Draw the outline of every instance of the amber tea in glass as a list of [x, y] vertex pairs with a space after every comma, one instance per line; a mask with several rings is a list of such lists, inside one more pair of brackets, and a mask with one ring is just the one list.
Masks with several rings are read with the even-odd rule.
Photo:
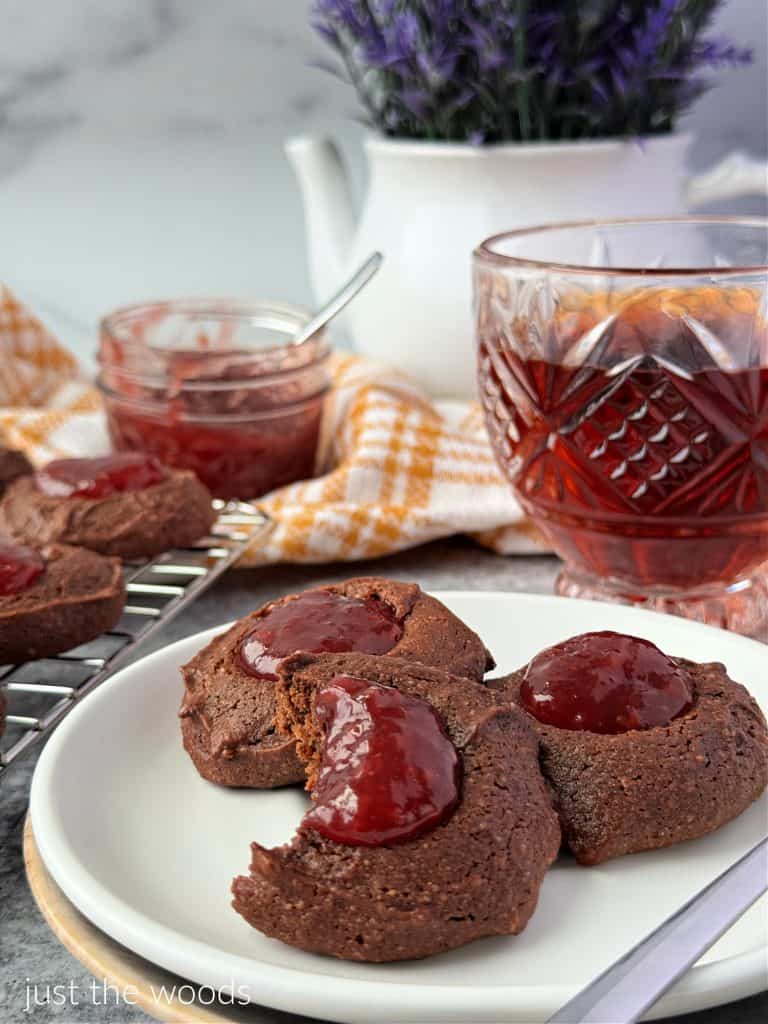
[[768, 331], [765, 320], [768, 289], [768, 222], [719, 218], [597, 223], [556, 226], [497, 236], [480, 245], [473, 258], [480, 394], [495, 455], [521, 502], [565, 562], [557, 584], [558, 593], [645, 604], [768, 639]]

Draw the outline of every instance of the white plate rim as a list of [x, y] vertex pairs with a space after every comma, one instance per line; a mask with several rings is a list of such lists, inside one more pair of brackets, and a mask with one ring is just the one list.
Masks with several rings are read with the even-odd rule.
[[[137, 912], [92, 876], [80, 863], [56, 826], [59, 817], [52, 795], [57, 759], [65, 754], [69, 735], [76, 727], [83, 710], [109, 700], [113, 686], [141, 666], [146, 670], [193, 643], [201, 647], [233, 623], [227, 622], [180, 639], [116, 672], [107, 684], [94, 691], [65, 718], [49, 740], [36, 765], [31, 787], [30, 812], [36, 843], [45, 866], [70, 901], [97, 927], [138, 955], [181, 976], [215, 988], [228, 987], [233, 976], [247, 975], [260, 994], [258, 1003], [288, 1012], [316, 1014], [312, 1007], [316, 992], [296, 993], [300, 980], [323, 979], [334, 985], [335, 1020], [353, 1020], [361, 1001], [387, 1003], [387, 1013], [434, 1013], [449, 1002], [453, 1011], [460, 1001], [488, 1018], [505, 1012], [530, 1013], [532, 1021], [552, 1012], [575, 994], [574, 986], [559, 984], [543, 986], [445, 986], [420, 982], [376, 981], [347, 978], [264, 962], [223, 951], [185, 935], [180, 949], [178, 932]], [[653, 1008], [644, 1019], [656, 1019], [720, 1005], [765, 990], [765, 947], [757, 947], [749, 951], [694, 967]], [[585, 606], [599, 614], [600, 602], [520, 592], [437, 590], [429, 592], [439, 600], [491, 598], [514, 604]], [[669, 624], [671, 617], [647, 610], [623, 607], [638, 622], [663, 619]], [[721, 631], [697, 622], [675, 619], [687, 630], [704, 631], [708, 636]], [[728, 643], [762, 646], [761, 642], [727, 632]]]

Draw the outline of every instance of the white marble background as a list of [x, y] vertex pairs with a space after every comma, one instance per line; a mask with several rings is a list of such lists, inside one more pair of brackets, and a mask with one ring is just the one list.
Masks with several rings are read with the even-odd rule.
[[[351, 91], [308, 64], [323, 49], [309, 31], [306, 0], [0, 0], [0, 278], [21, 293], [84, 357], [93, 350], [97, 317], [117, 304], [182, 293], [232, 293], [310, 302], [299, 195], [280, 147], [284, 136], [301, 131], [330, 132], [343, 139], [360, 190], [363, 179]], [[697, 133], [691, 164], [700, 169], [735, 146], [766, 153], [766, 0], [730, 0], [716, 25], [757, 49], [753, 67], [720, 75], [721, 85], [701, 101], [683, 126]], [[754, 199], [737, 209], [764, 212], [764, 204]]]

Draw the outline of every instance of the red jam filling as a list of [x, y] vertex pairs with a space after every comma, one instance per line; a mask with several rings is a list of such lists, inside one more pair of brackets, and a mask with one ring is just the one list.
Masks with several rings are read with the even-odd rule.
[[0, 596], [8, 596], [24, 591], [33, 585], [45, 570], [45, 562], [39, 553], [28, 547], [9, 543], [0, 543]]
[[244, 637], [239, 650], [239, 661], [246, 672], [263, 679], [277, 680], [276, 668], [282, 659], [297, 651], [343, 653], [351, 651], [379, 655], [389, 652], [401, 638], [403, 630], [392, 608], [381, 600], [370, 598], [364, 600], [347, 597], [330, 591], [313, 590], [274, 608], [260, 619], [257, 626]]
[[48, 495], [59, 497], [81, 497], [99, 499], [121, 492], [142, 490], [158, 483], [166, 478], [166, 471], [160, 462], [153, 456], [140, 452], [126, 452], [95, 458], [76, 458], [55, 460], [36, 473], [37, 488]]
[[446, 819], [459, 800], [460, 760], [435, 711], [426, 701], [389, 687], [342, 674], [319, 692], [315, 710], [326, 736], [312, 809], [303, 818], [301, 830], [314, 830], [330, 840], [347, 845], [374, 847], [407, 841], [433, 828]]
[[692, 707], [692, 683], [687, 673], [649, 641], [608, 631], [582, 634], [546, 649], [533, 658], [526, 669], [520, 691], [520, 704], [541, 723], [568, 730], [581, 730], [604, 734], [613, 734], [665, 725]]
[[115, 448], [125, 451], [143, 450], [152, 452], [165, 464], [174, 468], [192, 470], [215, 497], [248, 499], [258, 497], [272, 490], [315, 475], [315, 460], [323, 409], [323, 395], [286, 410], [278, 409], [272, 414], [254, 414], [233, 425], [216, 421], [215, 415], [206, 420], [187, 421], [169, 411], [163, 415], [145, 414], [123, 402], [110, 399], [106, 403], [110, 435]]

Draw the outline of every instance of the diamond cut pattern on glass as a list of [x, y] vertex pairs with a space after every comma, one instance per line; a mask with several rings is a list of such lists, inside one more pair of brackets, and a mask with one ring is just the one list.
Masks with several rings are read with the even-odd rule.
[[[521, 358], [506, 339], [480, 343], [482, 398], [491, 439], [514, 485], [532, 502], [643, 516], [706, 517], [764, 513], [768, 505], [768, 370], [758, 368], [731, 374], [712, 359], [714, 333], [709, 328], [703, 344], [701, 331], [686, 335], [687, 363], [697, 368], [693, 374], [666, 353], [625, 358], [609, 368], [562, 363], [558, 366], [537, 358]], [[606, 323], [598, 348], [609, 363], [610, 324]], [[571, 351], [585, 345], [584, 336], [571, 339]], [[595, 350], [594, 328], [585, 347]]]

